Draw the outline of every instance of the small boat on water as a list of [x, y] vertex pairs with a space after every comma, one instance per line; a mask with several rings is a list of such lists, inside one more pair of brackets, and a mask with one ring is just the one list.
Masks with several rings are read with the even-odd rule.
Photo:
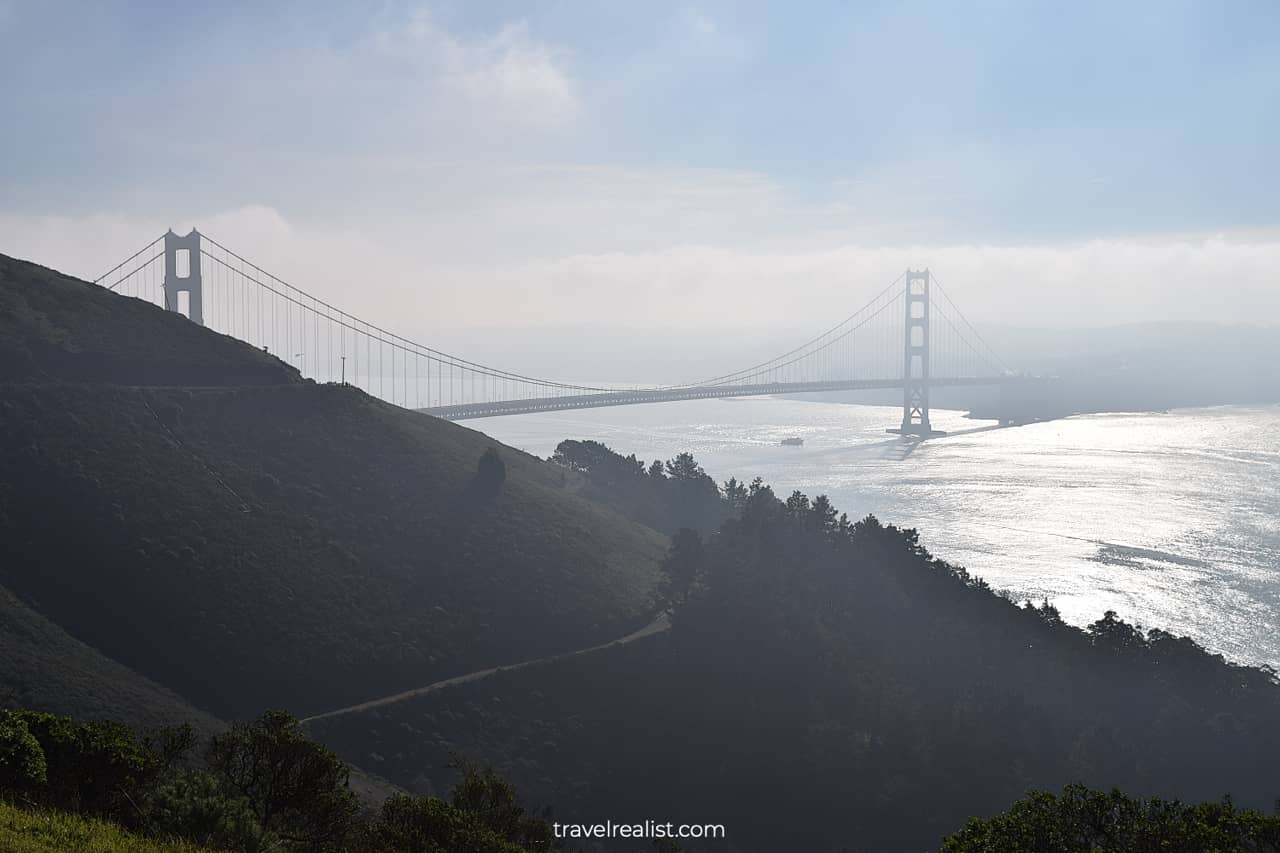
[[781, 440], [781, 446], [803, 446], [803, 439], [800, 437], [789, 437]]

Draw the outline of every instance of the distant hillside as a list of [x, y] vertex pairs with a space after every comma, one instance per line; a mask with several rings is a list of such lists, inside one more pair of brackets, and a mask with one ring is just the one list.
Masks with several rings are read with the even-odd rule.
[[[1141, 324], [1069, 329], [1027, 329], [1000, 327], [984, 330], [991, 345], [1011, 369], [1040, 377], [1053, 377], [1053, 382], [1002, 389], [996, 386], [936, 388], [930, 393], [933, 408], [967, 410], [979, 419], [1057, 417], [1067, 413], [1136, 412], [1223, 405], [1254, 405], [1280, 402], [1280, 327], [1182, 322], [1157, 322]], [[901, 391], [885, 390], [795, 395], [800, 400], [901, 406]]]
[[[25, 346], [40, 373], [0, 387], [0, 584], [77, 639], [222, 717], [246, 716], [279, 705], [305, 714], [510, 659], [556, 652], [609, 639], [650, 618], [666, 538], [576, 494], [581, 478], [464, 428], [383, 404], [350, 387], [304, 384], [261, 353], [170, 314], [20, 262], [4, 259], [4, 299], [29, 311], [19, 322], [3, 314], [6, 346]], [[276, 378], [276, 385], [216, 388], [132, 387], [159, 373], [205, 386]], [[109, 354], [122, 369], [93, 384], [42, 383], [36, 378], [91, 380], [90, 353]], [[481, 474], [480, 459], [491, 446], [497, 449], [498, 467]], [[183, 370], [143, 369], [145, 362], [167, 363], [170, 353]]]
[[303, 381], [295, 370], [277, 359], [223, 335], [195, 326], [181, 316], [140, 300], [123, 297], [40, 266], [0, 255], [0, 381], [37, 381], [106, 382], [129, 385], [250, 385], [296, 383]]
[[217, 721], [186, 703], [179, 696], [132, 671], [72, 637], [50, 621], [23, 604], [7, 590], [0, 588], [0, 695], [0, 708], [25, 708], [91, 719], [115, 718], [140, 729], [189, 722], [205, 732], [218, 728]]
[[1280, 402], [1280, 327], [1185, 322], [1136, 324], [1076, 330], [993, 330], [994, 345], [1021, 369], [1062, 378], [1060, 394], [1067, 409], [1080, 412], [1158, 410], [1182, 407]]

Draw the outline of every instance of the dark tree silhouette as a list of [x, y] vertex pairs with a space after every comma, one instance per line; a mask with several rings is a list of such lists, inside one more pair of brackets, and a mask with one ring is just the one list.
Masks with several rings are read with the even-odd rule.
[[668, 580], [671, 605], [681, 605], [687, 602], [701, 570], [703, 558], [703, 542], [697, 531], [687, 528], [682, 528], [674, 534], [668, 557], [663, 564], [663, 570]]
[[481, 490], [487, 494], [496, 495], [506, 478], [506, 467], [497, 449], [489, 446], [484, 452], [479, 461], [476, 477], [476, 481]]
[[348, 787], [349, 769], [331, 750], [309, 739], [302, 731], [298, 720], [286, 711], [267, 711], [254, 722], [234, 724], [227, 733], [214, 737], [209, 746], [207, 758], [211, 771], [251, 804], [262, 826], [289, 841], [318, 849], [335, 846], [347, 837], [358, 808], [357, 800]]

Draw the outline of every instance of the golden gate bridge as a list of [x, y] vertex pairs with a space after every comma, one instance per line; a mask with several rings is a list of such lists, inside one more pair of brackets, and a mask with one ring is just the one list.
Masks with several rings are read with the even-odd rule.
[[930, 388], [1006, 384], [1017, 379], [962, 313], [930, 270], [907, 270], [839, 323], [784, 353], [736, 371], [676, 385], [630, 386], [591, 385], [541, 378], [482, 364], [416, 342], [317, 298], [265, 270], [210, 237], [193, 229], [187, 236], [166, 232], [94, 281], [121, 296], [142, 299], [188, 317], [193, 322], [261, 348], [290, 363], [307, 379], [353, 385], [393, 404], [452, 420], [563, 410], [711, 398], [902, 388], [904, 418], [895, 432], [915, 436], [935, 435], [929, 416]]

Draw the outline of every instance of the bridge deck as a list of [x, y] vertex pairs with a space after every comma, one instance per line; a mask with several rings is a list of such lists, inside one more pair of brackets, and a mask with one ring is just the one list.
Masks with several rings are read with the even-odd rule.
[[[634, 390], [461, 404], [417, 409], [424, 413], [454, 421], [497, 416], [701, 399], [822, 392], [903, 388], [903, 379], [881, 380], [858, 380], [770, 383], [754, 385], [707, 386], [665, 389]], [[928, 383], [933, 387], [980, 386], [1002, 384], [1004, 377], [932, 379]]]

